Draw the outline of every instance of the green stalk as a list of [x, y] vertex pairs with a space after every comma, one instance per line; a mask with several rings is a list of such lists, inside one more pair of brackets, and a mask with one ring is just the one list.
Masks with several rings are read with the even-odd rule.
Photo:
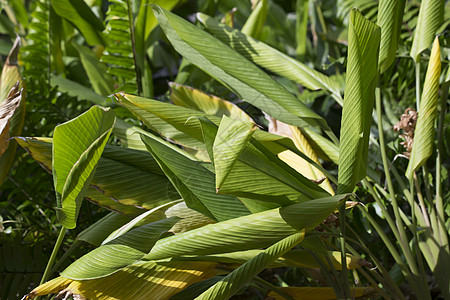
[[445, 212], [443, 202], [443, 198], [441, 168], [442, 164], [443, 144], [442, 145], [443, 137], [444, 122], [446, 111], [446, 102], [448, 98], [448, 85], [444, 85], [442, 89], [441, 98], [441, 108], [439, 117], [439, 121], [437, 131], [437, 146], [436, 169], [436, 203], [435, 203], [437, 218], [439, 235], [441, 243], [441, 246], [445, 246], [446, 248], [447, 255], [450, 255], [449, 246], [448, 235], [446, 230], [445, 219]]
[[51, 274], [57, 271], [62, 264], [73, 252], [73, 251], [77, 249], [80, 244], [80, 242], [79, 240], [75, 240], [69, 248], [52, 268], [51, 267], [50, 274]]
[[416, 86], [416, 110], [419, 111], [420, 103], [420, 96], [421, 91], [420, 86], [420, 58], [417, 63], [415, 65], [416, 74], [415, 78]]
[[62, 243], [67, 229], [63, 226], [61, 229], [56, 242], [53, 249], [52, 253], [48, 262], [40, 283], [40, 285], [46, 282], [50, 274], [51, 274], [50, 271], [54, 262], [56, 258], [57, 253]]
[[343, 291], [345, 299], [349, 299], [351, 296], [349, 282], [348, 277], [348, 273], [346, 261], [346, 242], [345, 240], [346, 236], [345, 231], [346, 233], [346, 210], [345, 203], [340, 206], [339, 211], [339, 224], [340, 230], [342, 237], [340, 238], [341, 258], [341, 262], [342, 268], [341, 272], [342, 278]]
[[289, 300], [295, 300], [291, 295], [279, 288], [266, 281], [261, 278], [257, 276], [255, 277], [254, 277], [253, 281], [259, 285], [269, 290], [271, 290], [283, 297], [284, 299]]
[[[418, 276], [418, 269], [413, 257], [411, 250], [408, 245], [408, 241], [402, 220], [399, 214], [399, 209], [392, 180], [391, 178], [390, 169], [387, 157], [384, 138], [384, 133], [382, 123], [381, 98], [380, 89], [378, 86], [375, 91], [376, 97], [376, 107], [378, 123], [378, 127], [380, 143], [380, 148], [383, 164], [385, 174], [389, 192], [389, 196], [392, 203], [395, 219], [397, 224], [397, 228], [399, 233], [399, 241], [401, 248], [405, 255], [407, 261], [411, 269], [412, 273]], [[391, 169], [396, 169], [393, 165]]]

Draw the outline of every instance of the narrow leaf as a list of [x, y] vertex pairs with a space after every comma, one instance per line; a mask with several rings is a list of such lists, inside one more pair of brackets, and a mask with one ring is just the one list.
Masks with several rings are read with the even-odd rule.
[[434, 125], [436, 117], [439, 93], [439, 79], [441, 72], [441, 64], [439, 39], [436, 36], [433, 46], [429, 62], [422, 94], [416, 127], [415, 129], [413, 146], [409, 163], [406, 172], [406, 176], [411, 179], [415, 170], [424, 164], [426, 160], [430, 157], [433, 151], [435, 129], [434, 131]]
[[422, 0], [420, 6], [419, 15], [414, 35], [413, 43], [411, 49], [410, 54], [414, 61], [418, 62], [420, 58], [419, 56], [422, 51], [430, 47], [436, 34], [436, 32], [443, 20], [444, 12], [444, 0]]
[[257, 39], [260, 37], [263, 28], [265, 23], [268, 11], [268, 0], [259, 0], [249, 17], [247, 19], [241, 31], [246, 34]]

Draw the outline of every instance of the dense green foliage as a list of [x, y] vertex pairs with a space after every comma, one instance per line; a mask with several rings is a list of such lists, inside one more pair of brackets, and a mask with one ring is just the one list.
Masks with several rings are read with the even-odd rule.
[[301, 0], [293, 1], [271, 0], [248, 1], [226, 0], [179, 1], [136, 0], [13, 0], [0, 2], [0, 53], [3, 62], [0, 89], [0, 299], [31, 298], [44, 295], [82, 296], [88, 299], [264, 299], [347, 299], [372, 297], [382, 299], [450, 299], [449, 201], [450, 197], [450, 123], [448, 90], [450, 85], [450, 2], [442, 0]]

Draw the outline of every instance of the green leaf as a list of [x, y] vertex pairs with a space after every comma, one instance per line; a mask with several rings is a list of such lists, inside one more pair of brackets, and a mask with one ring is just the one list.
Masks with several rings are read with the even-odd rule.
[[[154, 12], [161, 26], [169, 40], [177, 51], [190, 61], [235, 93], [245, 101], [250, 103], [276, 118], [290, 124], [298, 126], [320, 126], [327, 130], [328, 126], [325, 120], [311, 110], [268, 75], [246, 59], [218, 40], [187, 21], [157, 6], [153, 6]], [[205, 43], [209, 47], [204, 47]]]
[[303, 229], [311, 229], [316, 227], [324, 219], [336, 209], [340, 203], [350, 196], [349, 194], [323, 198], [295, 204], [281, 208], [274, 209], [204, 226], [204, 227], [159, 240], [145, 258], [154, 260], [185, 255], [200, 255], [224, 253], [246, 250], [269, 246], [278, 241]]
[[[337, 299], [338, 296], [335, 292], [332, 287], [281, 287], [279, 289], [291, 296], [295, 299], [302, 300], [313, 299], [318, 300], [322, 300]], [[366, 287], [358, 287], [350, 289], [352, 297], [363, 297], [364, 300], [373, 296], [373, 289]], [[274, 291], [269, 291], [269, 297], [272, 297], [277, 300], [282, 300], [286, 298], [281, 296]]]
[[307, 31], [308, 20], [309, 4], [309, 0], [296, 0], [296, 43], [297, 45], [296, 50], [296, 54], [298, 59], [303, 59], [306, 54], [306, 46], [308, 38]]
[[171, 218], [155, 222], [133, 229], [118, 237], [102, 245], [83, 256], [74, 262], [60, 274], [64, 277], [76, 280], [86, 280], [104, 277], [111, 274], [140, 260], [151, 249], [162, 233], [167, 232], [178, 220], [178, 218]]
[[57, 201], [57, 207], [56, 209], [59, 222], [67, 228], [71, 229], [76, 227], [76, 221], [83, 197], [95, 172], [96, 167], [113, 127], [115, 119], [115, 115], [113, 111], [109, 109], [104, 109], [98, 106], [94, 106], [88, 111], [74, 119], [56, 127], [54, 133], [52, 154], [52, 168]]
[[246, 283], [250, 281], [259, 273], [271, 263], [288, 251], [303, 240], [305, 234], [305, 230], [287, 237], [271, 246], [230, 273], [198, 297], [195, 299], [213, 299], [224, 300], [228, 299], [239, 291]]
[[381, 29], [381, 37], [379, 57], [379, 62], [380, 74], [381, 74], [388, 69], [395, 59], [397, 49], [400, 35], [405, 5], [405, 0], [381, 0], [379, 2], [377, 24]]
[[[197, 17], [214, 36], [254, 63], [268, 70], [301, 84], [307, 88], [313, 90], [317, 90], [322, 89], [328, 91], [338, 103], [342, 103], [342, 99], [339, 89], [339, 83], [335, 81], [331, 78], [315, 70], [279, 51], [235, 29], [230, 28], [223, 24], [219, 23], [211, 17], [198, 12]], [[296, 125], [285, 121], [278, 117], [278, 114], [271, 114], [267, 111], [272, 116], [288, 124]]]
[[56, 13], [62, 18], [65, 19], [75, 25], [82, 34], [86, 40], [88, 44], [93, 45], [105, 45], [104, 36], [103, 38], [102, 32], [104, 28], [102, 23], [95, 15], [84, 0], [51, 0], [51, 4]]
[[50, 83], [52, 87], [58, 87], [58, 90], [71, 96], [76, 97], [80, 100], [86, 100], [90, 101], [95, 104], [100, 105], [105, 105], [107, 98], [98, 94], [90, 89], [74, 81], [56, 75], [52, 75]]
[[243, 26], [241, 31], [245, 34], [258, 39], [260, 36], [266, 20], [268, 9], [268, 0], [259, 0], [255, 7]]
[[[130, 216], [135, 216], [143, 212], [143, 209], [151, 209], [172, 200], [180, 199], [180, 197], [174, 188], [167, 179], [157, 163], [147, 151], [140, 151], [114, 146], [107, 145], [104, 150], [93, 178], [85, 196], [89, 201], [105, 207], [111, 210], [115, 210]], [[16, 138], [20, 145], [45, 169], [51, 173], [52, 167], [51, 163], [52, 157], [52, 139], [46, 138]], [[142, 130], [140, 130], [144, 133], [149, 134]]]
[[220, 189], [240, 155], [244, 150], [253, 134], [256, 129], [256, 125], [253, 123], [234, 120], [224, 116], [219, 126], [217, 134], [214, 141], [213, 150], [214, 163], [216, 175], [216, 190]]
[[375, 93], [375, 89], [378, 79], [378, 60], [381, 30], [377, 25], [364, 18], [360, 12], [354, 9], [350, 12], [348, 61], [341, 130], [341, 139], [339, 152], [338, 193], [352, 192], [357, 182], [366, 177], [368, 149], [370, 130]]
[[406, 176], [410, 179], [412, 179], [414, 171], [425, 163], [425, 162], [431, 155], [433, 151], [435, 128], [434, 130], [434, 125], [436, 118], [439, 93], [439, 80], [441, 71], [440, 48], [437, 36], [433, 45], [427, 71], [419, 109], [417, 122], [414, 134], [414, 140], [409, 163], [406, 172]]
[[0, 158], [8, 148], [10, 135], [9, 136], [10, 126], [10, 121], [16, 112], [16, 111], [20, 106], [22, 98], [22, 90], [19, 90], [19, 81], [11, 90], [8, 96], [4, 101], [0, 103]]
[[175, 147], [160, 139], [142, 135], [141, 137], [150, 152], [182, 197], [189, 207], [202, 213], [211, 218], [221, 221], [249, 214], [250, 213], [240, 201], [236, 198], [231, 196], [216, 194], [215, 187], [214, 174], [204, 167], [197, 161], [191, 159]]
[[212, 95], [207, 94], [201, 90], [175, 83], [169, 83], [171, 88], [170, 99], [175, 105], [181, 106], [203, 112], [209, 115], [214, 115], [220, 118], [224, 115], [231, 118], [249, 122], [253, 122], [252, 118], [246, 113], [233, 103]]
[[105, 216], [101, 219], [84, 230], [77, 236], [77, 240], [81, 240], [96, 246], [100, 246], [103, 241], [115, 230], [126, 224], [131, 220], [128, 216], [115, 212], [111, 212]]
[[441, 24], [443, 20], [444, 10], [444, 0], [421, 0], [419, 15], [414, 35], [413, 43], [411, 49], [410, 54], [414, 61], [417, 62], [421, 59], [419, 56], [422, 51], [430, 47], [435, 37], [437, 30]]
[[79, 53], [82, 65], [88, 77], [93, 89], [96, 93], [101, 95], [106, 96], [110, 95], [114, 90], [114, 82], [112, 78], [107, 74], [107, 69], [105, 65], [99, 62], [94, 52], [88, 48], [82, 45], [79, 45], [73, 42], [72, 45]]

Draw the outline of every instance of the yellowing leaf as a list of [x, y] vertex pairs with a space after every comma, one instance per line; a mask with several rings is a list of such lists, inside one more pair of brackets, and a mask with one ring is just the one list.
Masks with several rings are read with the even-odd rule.
[[88, 299], [106, 300], [117, 299], [123, 300], [134, 299], [168, 299], [188, 286], [201, 280], [209, 278], [215, 275], [215, 269], [216, 263], [208, 262], [176, 262], [168, 261], [162, 262], [146, 261], [142, 261], [129, 266], [109, 276], [98, 279], [78, 281], [67, 279], [63, 277], [59, 277], [44, 284], [33, 290], [25, 299], [31, 299], [37, 296], [45, 295], [59, 292], [63, 295], [79, 295]]
[[[290, 295], [297, 300], [312, 300], [310, 299], [319, 300], [330, 300], [337, 299], [333, 288], [329, 287], [286, 287], [278, 289]], [[351, 291], [352, 295], [357, 298], [369, 295], [373, 293], [373, 289], [371, 288], [359, 287], [361, 288], [352, 288]], [[271, 291], [268, 296], [278, 300], [278, 299], [282, 300], [286, 298], [280, 295], [273, 291]]]

